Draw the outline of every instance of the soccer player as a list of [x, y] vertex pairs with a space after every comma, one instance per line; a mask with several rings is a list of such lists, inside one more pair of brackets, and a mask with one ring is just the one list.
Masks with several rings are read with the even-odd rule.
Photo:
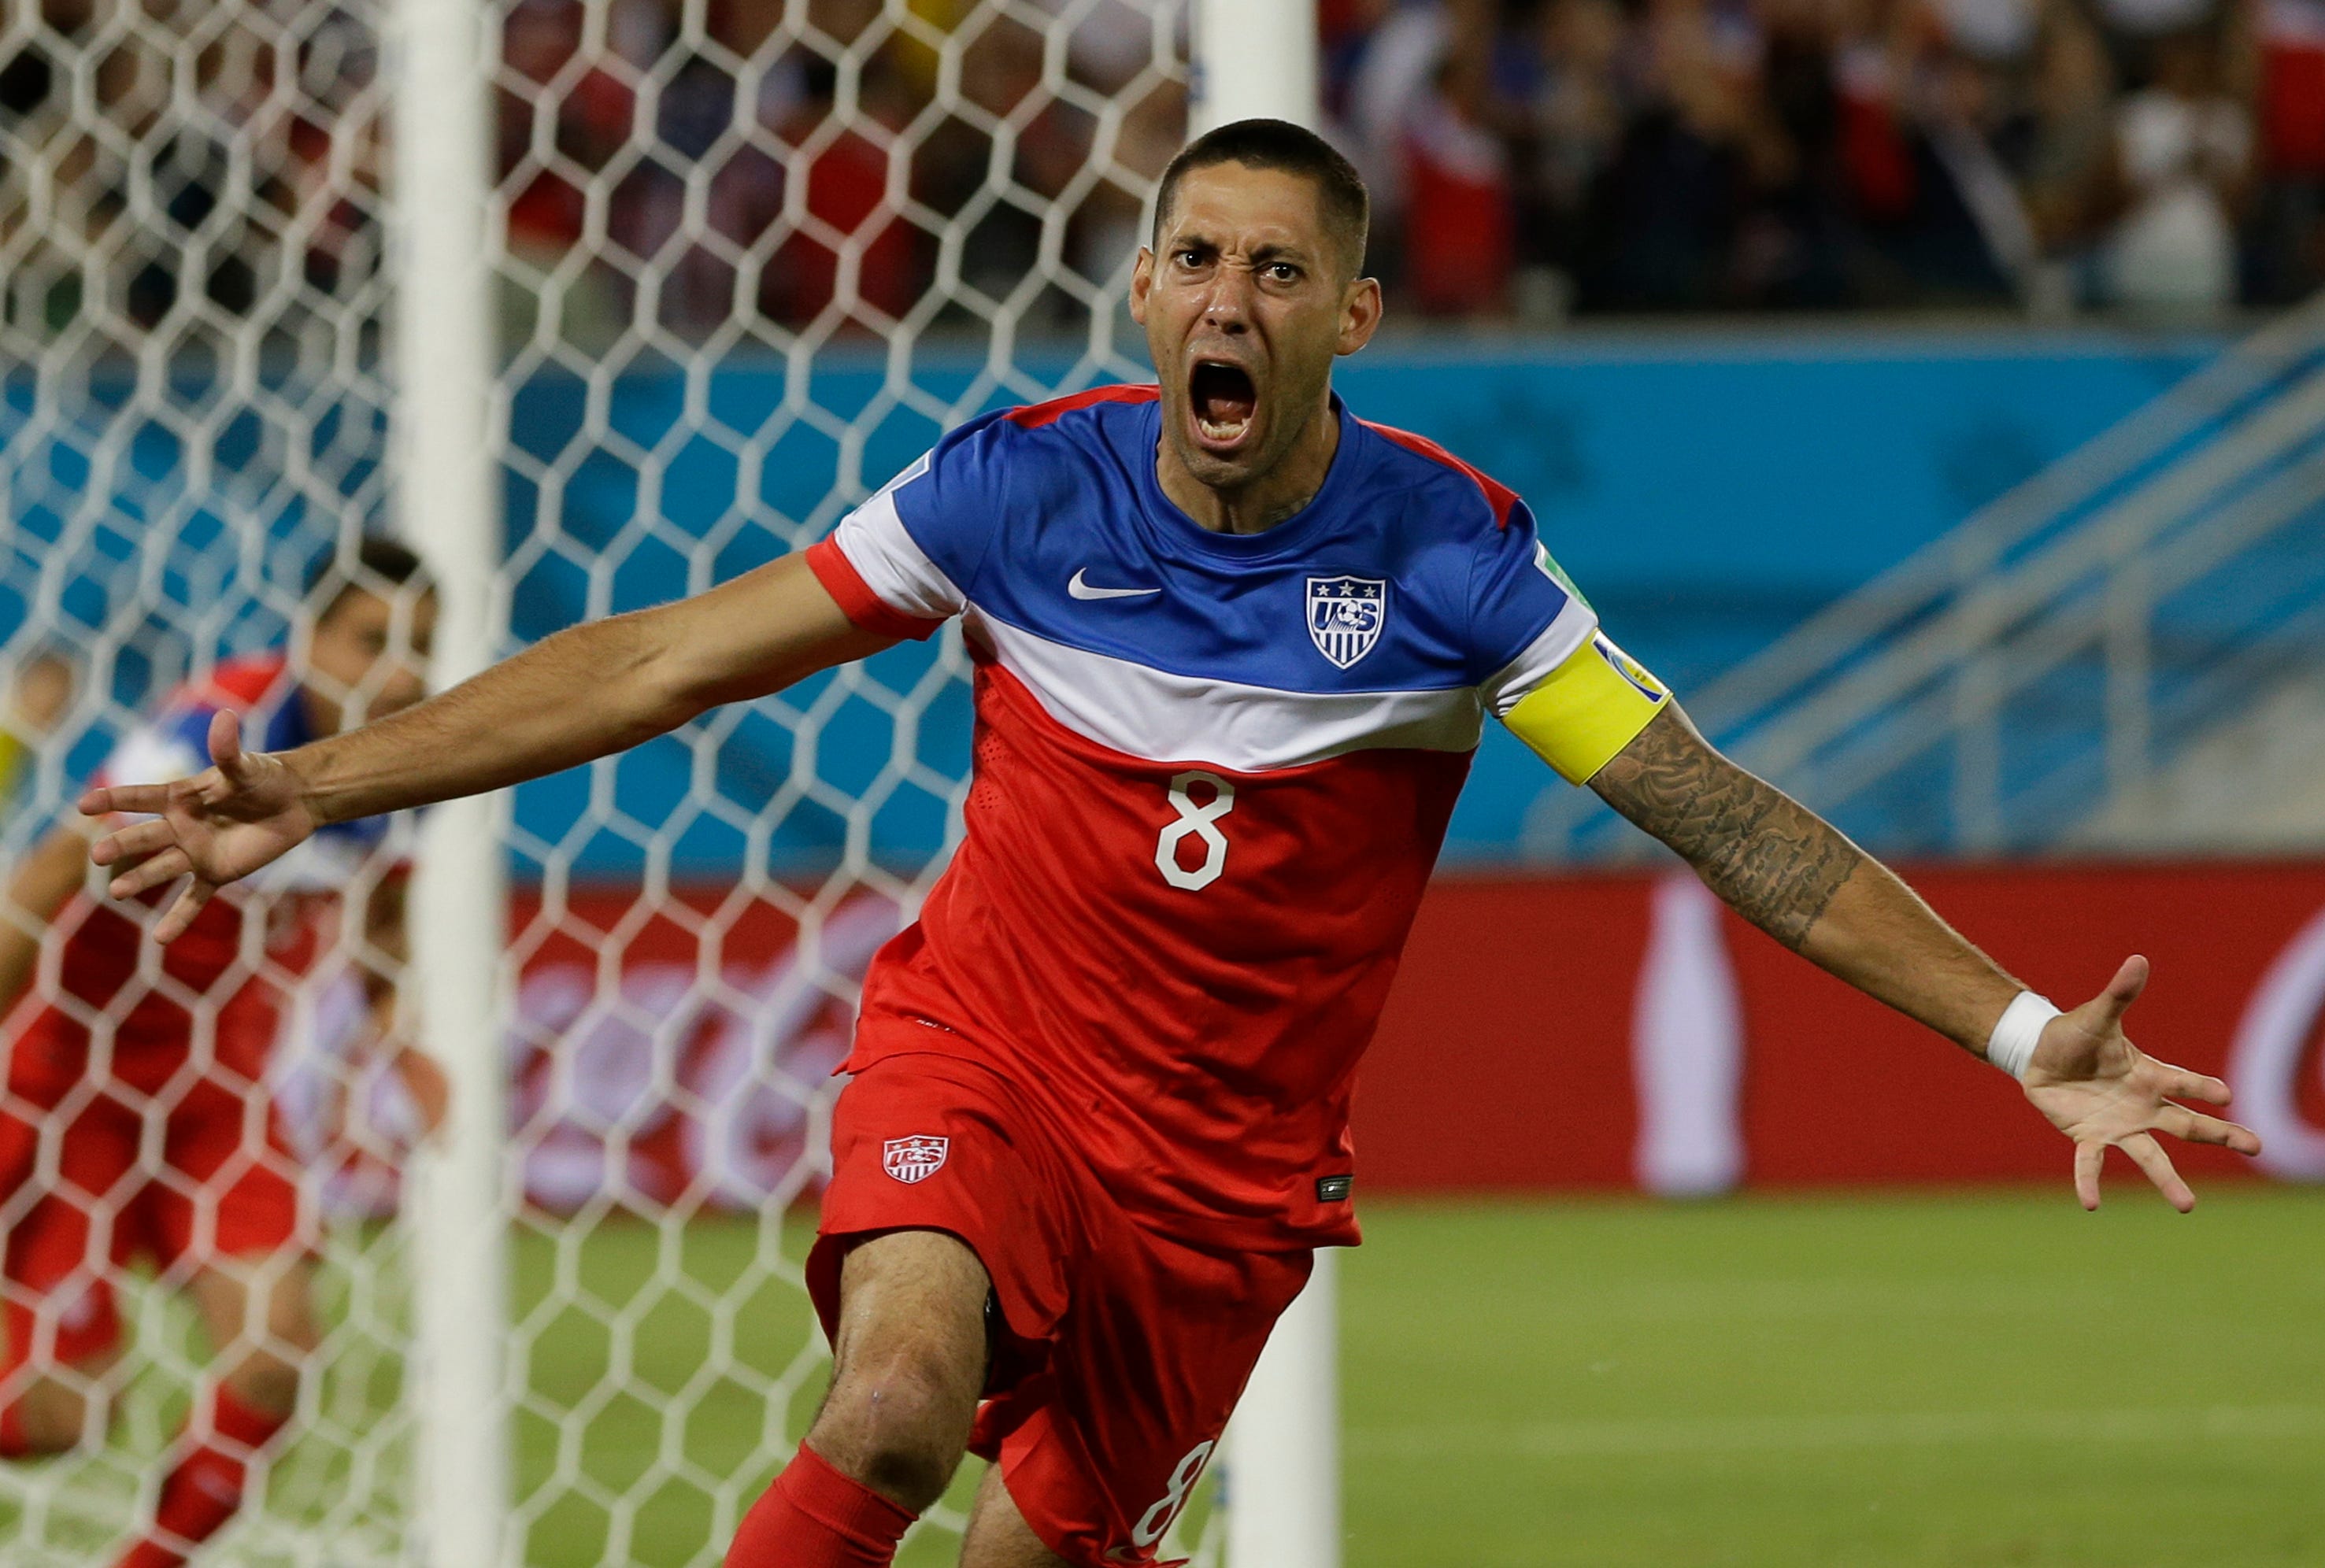
[[[136, 915], [81, 895], [88, 839], [77, 825], [57, 828], [18, 867], [0, 936], [0, 1008], [11, 1039], [0, 1115], [0, 1231], [5, 1231], [5, 1360], [0, 1360], [0, 1459], [60, 1453], [101, 1434], [107, 1413], [97, 1390], [122, 1351], [113, 1277], [141, 1251], [194, 1303], [214, 1353], [212, 1375], [170, 1457], [151, 1527], [117, 1558], [123, 1568], [166, 1568], [219, 1529], [237, 1509], [248, 1466], [293, 1414], [301, 1360], [316, 1345], [310, 1222], [264, 1081], [286, 989], [334, 942], [331, 924], [343, 899], [360, 909], [360, 937], [345, 945], [368, 993], [377, 1041], [394, 1042], [394, 977], [403, 964], [404, 865], [395, 860], [386, 816], [332, 825], [227, 899], [209, 903], [164, 955], [145, 953]], [[366, 539], [347, 564], [328, 563], [312, 585], [290, 650], [225, 661], [121, 742], [102, 776], [136, 778], [199, 768], [213, 722], [248, 729], [267, 745], [291, 749], [417, 701], [435, 607], [415, 555], [390, 540]], [[431, 1059], [400, 1045], [393, 1065], [430, 1126], [442, 1112], [446, 1080]], [[51, 984], [32, 994], [45, 937]]]
[[[2226, 1085], [2145, 1057], [2119, 1028], [2146, 974], [2133, 957], [2098, 997], [2061, 1015], [2002, 971], [1834, 828], [1709, 748], [1656, 679], [1617, 650], [1545, 551], [1519, 498], [1429, 441], [1363, 422], [1331, 392], [1333, 358], [1362, 349], [1381, 318], [1380, 289], [1362, 275], [1367, 196], [1350, 166], [1306, 131], [1255, 120], [1205, 134], [1170, 164], [1131, 291], [1159, 378], [978, 419], [954, 431], [812, 548], [682, 602], [573, 628], [395, 718], [285, 753], [246, 751], [229, 715], [213, 720], [210, 769], [186, 781], [93, 791], [85, 811], [158, 813], [95, 847], [121, 897], [192, 879], [155, 934], [174, 936], [214, 892], [329, 825], [504, 785], [600, 756], [960, 616], [975, 661], [976, 739], [964, 843], [921, 914], [874, 962], [833, 1129], [835, 1169], [807, 1272], [837, 1362], [807, 1440], [739, 1528], [731, 1568], [881, 1565], [970, 1448], [997, 1459], [977, 1499], [960, 1560], [972, 1568], [1109, 1568], [1153, 1563], [1278, 1314], [1307, 1279], [1315, 1246], [1355, 1243], [1349, 1093], [1484, 722], [1490, 716], [1685, 858], [1722, 899], [1805, 957], [2020, 1075], [2032, 1102], [2074, 1141], [2077, 1191], [2094, 1205], [2103, 1151], [2119, 1146], [2180, 1208], [2193, 1202], [2153, 1134], [2256, 1148], [2252, 1134], [2174, 1101], [2226, 1102]], [[1493, 954], [1495, 983], [1550, 986], [1554, 955]]]

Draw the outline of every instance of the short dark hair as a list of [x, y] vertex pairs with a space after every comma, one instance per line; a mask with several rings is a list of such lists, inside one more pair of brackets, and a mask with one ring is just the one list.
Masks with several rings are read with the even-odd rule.
[[1181, 179], [1190, 171], [1228, 162], [1292, 173], [1311, 180], [1318, 189], [1320, 209], [1333, 239], [1338, 242], [1351, 276], [1361, 275], [1368, 235], [1370, 195], [1361, 177], [1348, 160], [1314, 132], [1283, 120], [1255, 118], [1233, 122], [1211, 130], [1189, 143], [1172, 158], [1161, 177], [1155, 199], [1153, 242], [1159, 246]]
[[310, 570], [303, 601], [318, 623], [328, 619], [352, 593], [363, 592], [386, 598], [397, 588], [409, 586], [419, 594], [433, 591], [423, 560], [403, 543], [381, 534], [361, 534], [351, 549], [343, 541]]

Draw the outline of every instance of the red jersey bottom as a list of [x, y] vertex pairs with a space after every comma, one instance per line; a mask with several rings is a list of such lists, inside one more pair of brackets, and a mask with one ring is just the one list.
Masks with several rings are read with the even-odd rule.
[[806, 1274], [827, 1333], [838, 1333], [840, 1266], [848, 1244], [879, 1232], [914, 1228], [948, 1231], [971, 1247], [988, 1271], [1004, 1323], [970, 1448], [999, 1464], [1007, 1491], [1037, 1536], [1077, 1568], [1128, 1568], [1157, 1563], [1156, 1550], [1204, 1470], [1276, 1319], [1307, 1281], [1312, 1252], [1227, 1252], [1173, 1241], [1135, 1223], [1050, 1122], [997, 1074], [955, 1056], [901, 1054], [881, 1057], [842, 1090], [834, 1114], [832, 1176]]
[[[0, 1269], [6, 1341], [0, 1364], [0, 1401], [22, 1393], [13, 1375], [31, 1361], [52, 1367], [83, 1362], [116, 1346], [122, 1332], [112, 1277], [140, 1256], [151, 1259], [166, 1283], [181, 1284], [208, 1259], [272, 1254], [290, 1248], [304, 1235], [297, 1170], [265, 1087], [226, 1068], [199, 1076], [190, 1065], [150, 1093], [126, 1084], [58, 1072], [51, 1058], [21, 1047], [11, 1054], [6, 1095], [0, 1097], [0, 1231], [6, 1238]], [[142, 1154], [148, 1125], [158, 1128], [156, 1161]]]

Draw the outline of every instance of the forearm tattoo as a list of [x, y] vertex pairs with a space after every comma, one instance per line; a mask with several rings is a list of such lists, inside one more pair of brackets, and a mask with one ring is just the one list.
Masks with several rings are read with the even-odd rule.
[[1617, 812], [1681, 855], [1722, 900], [1789, 948], [1798, 951], [1839, 890], [1855, 874], [1865, 857], [1845, 836], [1784, 794], [1727, 760], [1703, 740], [1675, 706], [1663, 711], [1590, 781], [1593, 789]]

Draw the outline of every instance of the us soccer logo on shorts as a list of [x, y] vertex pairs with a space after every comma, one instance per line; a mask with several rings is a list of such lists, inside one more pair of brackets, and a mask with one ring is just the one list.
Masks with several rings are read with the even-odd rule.
[[1307, 613], [1310, 634], [1320, 651], [1337, 667], [1346, 669], [1369, 652], [1376, 643], [1385, 622], [1386, 586], [1384, 580], [1338, 576], [1307, 580]]
[[888, 1176], [906, 1185], [916, 1184], [937, 1173], [945, 1164], [949, 1151], [949, 1138], [941, 1136], [916, 1135], [885, 1141], [883, 1150], [884, 1168]]

